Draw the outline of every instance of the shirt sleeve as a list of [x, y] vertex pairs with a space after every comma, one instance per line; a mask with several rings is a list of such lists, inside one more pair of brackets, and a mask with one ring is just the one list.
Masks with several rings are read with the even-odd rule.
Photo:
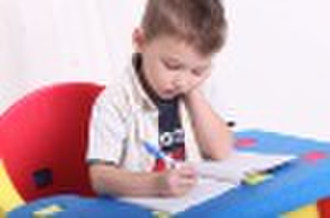
[[99, 161], [112, 163], [120, 166], [120, 162], [124, 153], [124, 141], [126, 136], [125, 123], [122, 115], [120, 109], [120, 105], [116, 105], [111, 97], [113, 97], [106, 92], [100, 95], [93, 106], [89, 129], [89, 136], [87, 154], [86, 158], [88, 163], [95, 163], [95, 161]]

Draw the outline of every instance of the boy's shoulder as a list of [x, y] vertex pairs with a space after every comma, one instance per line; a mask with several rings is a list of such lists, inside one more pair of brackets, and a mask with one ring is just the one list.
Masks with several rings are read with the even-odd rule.
[[104, 90], [102, 90], [97, 99], [96, 104], [100, 104], [109, 106], [113, 105], [117, 108], [122, 109], [129, 107], [133, 104], [137, 104], [136, 97], [136, 84], [134, 80], [134, 76], [130, 71], [130, 69], [124, 69], [126, 70], [122, 72], [122, 74], [113, 75], [110, 80], [106, 85]]

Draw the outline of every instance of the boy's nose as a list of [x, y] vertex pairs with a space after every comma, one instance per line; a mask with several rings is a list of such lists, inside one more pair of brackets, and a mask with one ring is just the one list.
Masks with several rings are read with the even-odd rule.
[[175, 88], [175, 89], [180, 90], [184, 87], [184, 81], [182, 77], [179, 77], [175, 79], [173, 83]]
[[179, 89], [181, 85], [181, 81], [178, 79], [174, 79], [173, 84], [173, 86], [176, 88], [174, 89]]

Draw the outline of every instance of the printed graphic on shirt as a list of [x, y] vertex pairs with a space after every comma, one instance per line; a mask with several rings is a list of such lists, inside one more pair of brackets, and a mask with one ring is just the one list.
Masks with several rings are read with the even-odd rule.
[[159, 142], [163, 147], [164, 151], [165, 150], [168, 148], [172, 148], [170, 147], [174, 144], [179, 144], [184, 143], [184, 133], [183, 129], [179, 128], [177, 129], [176, 129], [172, 132], [168, 132], [166, 131], [162, 133], [161, 134], [159, 138]]

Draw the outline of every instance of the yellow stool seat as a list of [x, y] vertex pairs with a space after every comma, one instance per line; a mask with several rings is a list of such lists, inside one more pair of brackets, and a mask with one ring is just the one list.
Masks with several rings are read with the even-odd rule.
[[316, 204], [311, 204], [298, 209], [287, 213], [282, 216], [285, 218], [320, 218], [317, 206]]
[[0, 217], [5, 217], [7, 212], [8, 212], [17, 207], [24, 204], [25, 203], [24, 201], [16, 190], [9, 177], [5, 168], [3, 161], [0, 158]]

